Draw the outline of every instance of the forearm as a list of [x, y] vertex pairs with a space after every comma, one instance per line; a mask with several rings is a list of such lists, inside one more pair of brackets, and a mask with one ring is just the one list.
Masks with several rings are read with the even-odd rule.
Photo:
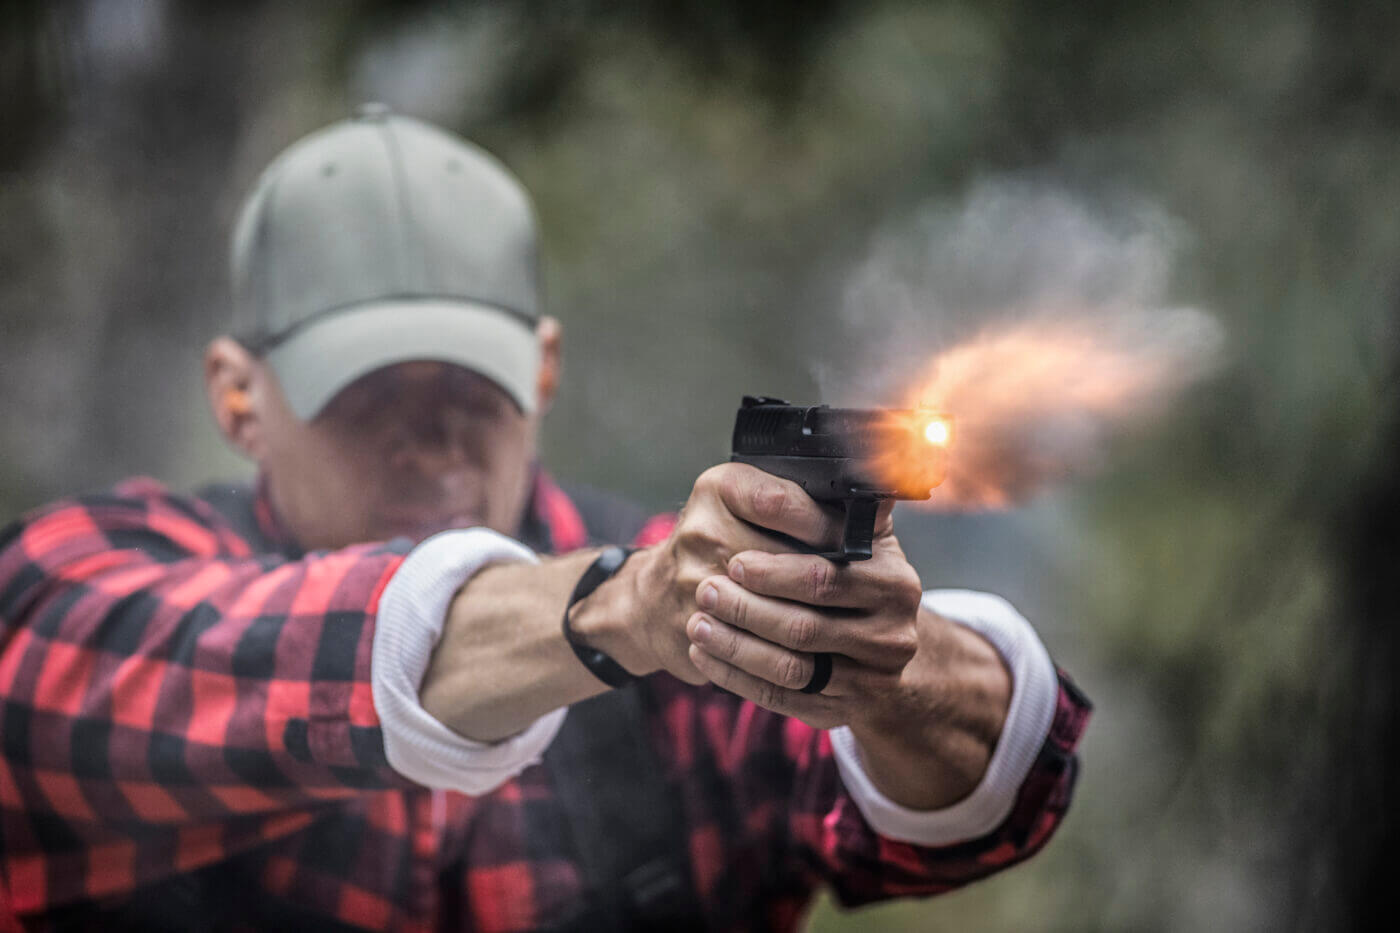
[[[1023, 693], [1022, 667], [1006, 654], [1016, 684], [1008, 717], [986, 773], [969, 796], [940, 809], [916, 810], [900, 806], [878, 790], [860, 765], [863, 756], [850, 729], [831, 730], [830, 742], [844, 791], [831, 800], [807, 788], [822, 786], [819, 772], [795, 796], [801, 803], [797, 814], [818, 813], [821, 818], [796, 820], [793, 832], [825, 868], [842, 905], [853, 906], [893, 896], [939, 894], [1019, 863], [1041, 849], [1062, 822], [1071, 800], [1077, 771], [1075, 748], [1088, 720], [1090, 705], [1069, 679], [1050, 668], [1050, 710], [1025, 714], [1039, 704]], [[1051, 723], [1033, 737], [1027, 735], [1027, 725], [1041, 725], [1039, 712], [1049, 712]], [[880, 868], [868, 871], [865, 866], [872, 853], [878, 853]], [[852, 803], [863, 818], [846, 819]], [[991, 638], [1001, 653], [1001, 641]]]
[[[1010, 676], [1010, 702], [988, 706], [1005, 712], [986, 763], [967, 772], [980, 771], [967, 795], [932, 810], [906, 806], [900, 801], [924, 802], [908, 791], [920, 762], [931, 770], [925, 779], [935, 785], [949, 773], [923, 756], [941, 740], [936, 733], [921, 733], [912, 725], [876, 730], [864, 727], [862, 740], [849, 727], [832, 730], [831, 741], [844, 782], [870, 826], [884, 837], [937, 848], [975, 839], [990, 840], [1009, 831], [1008, 815], [1018, 813], [1016, 859], [1030, 853], [1047, 836], [1063, 813], [1073, 773], [1061, 773], [1087, 717], [1088, 704], [1059, 674], [1031, 624], [1005, 600], [989, 594], [962, 590], [931, 590], [922, 595], [922, 611], [955, 623], [950, 630], [970, 630], [992, 647]], [[934, 718], [957, 722], [957, 715], [935, 707]], [[968, 725], [962, 731], [976, 737], [980, 727]], [[912, 719], [918, 708], [906, 699], [908, 714]], [[920, 614], [922, 637], [930, 618]], [[921, 738], [928, 744], [923, 750], [914, 747]], [[944, 787], [945, 799], [952, 799], [954, 791]], [[861, 740], [872, 747], [868, 754], [860, 745]], [[1051, 784], [1064, 790], [1050, 792]]]
[[[580, 663], [562, 634], [562, 617], [573, 589], [599, 552], [592, 549], [537, 563], [495, 564], [476, 573], [458, 592], [420, 693], [424, 709], [459, 735], [488, 743], [513, 735], [544, 714], [602, 692], [606, 687]], [[647, 559], [642, 551], [572, 611], [573, 629], [585, 642], [610, 653], [634, 673], [645, 673], [643, 661], [624, 644], [623, 626], [633, 603], [638, 571]]]
[[985, 774], [1006, 717], [1012, 691], [1011, 676], [997, 651], [980, 635], [924, 609], [920, 610], [918, 652], [905, 670], [897, 695], [867, 720], [852, 725], [866, 773], [881, 792], [900, 805], [914, 810], [930, 810], [949, 806], [970, 794]]

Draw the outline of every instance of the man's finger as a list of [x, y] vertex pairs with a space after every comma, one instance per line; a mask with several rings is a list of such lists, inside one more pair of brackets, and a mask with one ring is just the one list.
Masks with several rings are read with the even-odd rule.
[[841, 538], [845, 517], [839, 508], [816, 502], [796, 483], [764, 472], [747, 464], [729, 463], [714, 468], [709, 472], [720, 500], [731, 513], [746, 522], [775, 533], [789, 537], [811, 547], [824, 550], [835, 549]]
[[900, 598], [901, 606], [892, 606], [873, 613], [810, 605], [754, 593], [727, 577], [713, 576], [703, 579], [697, 588], [696, 602], [704, 613], [777, 645], [798, 652], [844, 655], [858, 665], [886, 671], [902, 669], [918, 650], [916, 620], [920, 595], [916, 578], [912, 585], [898, 588], [910, 590], [908, 595]]
[[716, 685], [773, 712], [797, 718], [817, 728], [825, 729], [843, 724], [842, 714], [843, 704], [838, 698], [817, 694], [806, 694], [784, 688], [750, 674], [710, 654], [700, 646], [692, 644], [690, 651], [691, 662]]
[[728, 578], [715, 576], [702, 581], [697, 590], [697, 603], [705, 613], [786, 649], [805, 653], [830, 652], [860, 657], [858, 619], [837, 618], [819, 608], [752, 593]]
[[[693, 642], [711, 655], [748, 673], [781, 687], [799, 691], [811, 682], [816, 665], [813, 654], [788, 650], [702, 613], [697, 613], [687, 623], [687, 633]], [[849, 660], [833, 656], [833, 668], [826, 687], [820, 692], [832, 696], [841, 695], [844, 670]]]
[[815, 606], [852, 609], [867, 609], [878, 604], [882, 596], [881, 587], [888, 582], [882, 568], [871, 561], [845, 563], [833, 561], [819, 555], [768, 552], [750, 549], [735, 555], [728, 563], [728, 577], [751, 592]]

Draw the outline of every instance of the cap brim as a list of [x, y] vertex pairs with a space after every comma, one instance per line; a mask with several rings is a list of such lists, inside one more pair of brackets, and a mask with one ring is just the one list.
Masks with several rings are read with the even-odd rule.
[[369, 304], [329, 314], [305, 325], [266, 353], [265, 358], [275, 371], [294, 414], [306, 421], [312, 418], [345, 386], [376, 369], [401, 362], [427, 360], [457, 364], [495, 381], [527, 414], [535, 411], [540, 352], [535, 330], [523, 319], [491, 306], [454, 300], [403, 300]]

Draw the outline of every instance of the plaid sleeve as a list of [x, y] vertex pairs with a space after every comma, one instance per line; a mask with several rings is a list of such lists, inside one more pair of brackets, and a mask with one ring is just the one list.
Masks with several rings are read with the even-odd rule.
[[[1049, 839], [1067, 812], [1077, 772], [1075, 749], [1089, 716], [1092, 706], [1066, 674], [1059, 672], [1059, 690], [1051, 729], [1018, 793], [1010, 815], [988, 835], [949, 846], [929, 847], [884, 838], [869, 827], [837, 775], [829, 735], [810, 730], [800, 743], [791, 735], [789, 747], [799, 750], [795, 790], [790, 811], [790, 829], [800, 857], [811, 870], [830, 883], [842, 904], [854, 906], [889, 897], [931, 895], [945, 892], [1022, 861], [1037, 852]], [[795, 733], [800, 723], [788, 727]]]
[[170, 496], [153, 486], [49, 506], [0, 533], [0, 744], [0, 852], [11, 895], [21, 911], [75, 896], [97, 896], [130, 888], [144, 858], [143, 839], [174, 862], [166, 870], [192, 868], [229, 851], [306, 825], [308, 805], [403, 783], [388, 766], [371, 694], [369, 664], [376, 601], [403, 556], [388, 546], [363, 546], [291, 560], [256, 554], [202, 503]]
[[1048, 735], [1020, 786], [1009, 816], [984, 836], [948, 846], [924, 846], [883, 837], [870, 826], [841, 778], [829, 733], [772, 712], [711, 685], [692, 687], [660, 673], [646, 680], [653, 706], [652, 735], [681, 801], [688, 828], [688, 853], [695, 886], [712, 929], [797, 929], [816, 889], [829, 885], [840, 902], [849, 907], [891, 898], [941, 894], [1022, 861], [1043, 847], [1065, 816], [1078, 765], [1074, 752], [1091, 707], [1067, 676], [1060, 675], [1055, 714]]
[[[894, 897], [940, 894], [1025, 860], [1043, 847], [1065, 816], [1079, 767], [1075, 750], [1093, 706], [1064, 671], [1057, 671], [1059, 687], [1049, 733], [1019, 790], [1009, 815], [991, 832], [979, 838], [941, 847], [922, 846], [881, 836], [870, 827], [841, 780], [829, 735], [708, 687], [695, 692], [678, 691], [662, 702], [665, 742], [681, 767], [717, 773], [710, 786], [727, 785], [733, 801], [754, 825], [764, 824], [769, 813], [786, 813], [787, 825], [777, 830], [789, 839], [801, 873], [814, 882], [828, 882], [844, 905], [851, 906]], [[716, 883], [714, 831], [702, 827], [692, 838], [692, 855], [703, 894]], [[664, 540], [675, 526], [675, 514], [652, 517], [633, 542], [643, 547]], [[714, 803], [702, 794], [686, 802], [691, 813], [712, 814]]]

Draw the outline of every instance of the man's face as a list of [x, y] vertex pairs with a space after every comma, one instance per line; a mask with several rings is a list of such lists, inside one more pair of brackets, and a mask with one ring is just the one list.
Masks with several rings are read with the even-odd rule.
[[270, 390], [259, 394], [262, 441], [259, 459], [274, 506], [290, 531], [305, 548], [333, 548], [402, 536], [420, 540], [447, 528], [483, 525], [509, 535], [516, 535], [527, 502], [531, 463], [536, 451], [537, 419], [524, 414], [494, 382], [463, 368], [439, 362], [409, 362], [386, 367], [362, 377], [338, 393], [312, 421], [302, 421], [291, 412], [270, 369], [262, 368]]

